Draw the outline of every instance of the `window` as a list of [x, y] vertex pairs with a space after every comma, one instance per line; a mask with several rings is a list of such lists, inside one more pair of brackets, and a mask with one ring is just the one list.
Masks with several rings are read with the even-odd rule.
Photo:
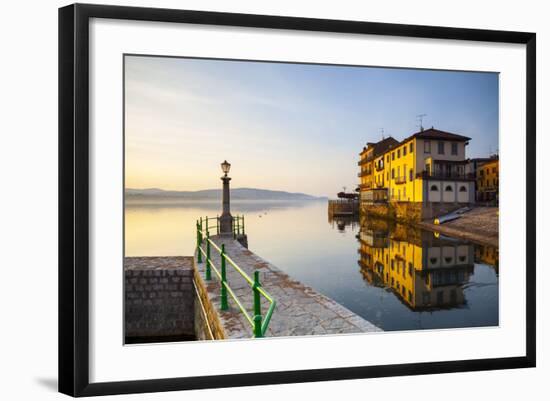
[[431, 142], [429, 141], [424, 141], [424, 153], [431, 153]]
[[432, 185], [430, 189], [432, 191], [437, 191], [439, 190], [437, 186], [436, 185]]
[[390, 157], [388, 153], [386, 160], [389, 164], [390, 158]]
[[450, 301], [453, 305], [454, 304], [457, 302], [457, 293], [456, 289], [452, 289], [450, 293]]
[[414, 146], [412, 141], [410, 144], [409, 150], [411, 154], [412, 152], [413, 154], [413, 148], [414, 150], [413, 146]]
[[410, 169], [409, 172], [409, 181], [413, 181], [413, 169]]
[[483, 178], [484, 174], [484, 170], [480, 170], [480, 176], [482, 176]]
[[395, 160], [395, 152], [392, 152], [391, 157], [392, 157], [392, 161]]
[[404, 187], [403, 190], [403, 197], [405, 200], [406, 196], [406, 187]]
[[437, 301], [436, 301], [439, 305], [443, 304], [444, 296], [444, 295], [443, 291], [438, 291], [436, 297], [437, 297]]
[[455, 142], [453, 142], [451, 146], [451, 154], [453, 155], [457, 155], [458, 153], [458, 144]]
[[407, 148], [405, 145], [403, 148], [403, 156], [406, 156], [407, 152]]
[[451, 186], [449, 185], [448, 184], [445, 188], [445, 191], [448, 192], [452, 192], [453, 190]]
[[413, 271], [413, 267], [412, 263], [409, 262], [408, 268], [409, 272], [409, 275], [412, 276]]
[[392, 168], [391, 173], [391, 178], [394, 179], [395, 177], [395, 169]]
[[400, 158], [401, 152], [401, 151], [399, 148], [397, 151], [397, 158]]
[[492, 170], [493, 173], [496, 173], [496, 167], [493, 167]]
[[439, 141], [438, 144], [438, 154], [444, 154], [444, 143], [443, 141]]
[[430, 293], [428, 292], [423, 292], [422, 295], [423, 304], [429, 304], [430, 302]]
[[467, 188], [464, 186], [460, 186], [459, 191], [460, 192], [467, 192]]

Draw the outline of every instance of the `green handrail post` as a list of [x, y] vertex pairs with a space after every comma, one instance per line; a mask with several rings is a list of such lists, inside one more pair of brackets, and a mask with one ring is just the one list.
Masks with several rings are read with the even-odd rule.
[[206, 216], [205, 221], [206, 219], [205, 228], [207, 232], [209, 229], [208, 216]]
[[202, 262], [201, 242], [201, 232], [199, 228], [199, 223], [197, 220], [196, 224], [197, 236], [197, 260], [200, 265]]
[[207, 232], [206, 247], [207, 247], [206, 254], [206, 264], [205, 279], [207, 280], [211, 280], [211, 267], [210, 263], [211, 249], [209, 234], [209, 232], [207, 229], [206, 234]]
[[201, 215], [200, 220], [200, 228], [202, 232], [203, 226], [203, 220]]
[[237, 227], [236, 218], [233, 218], [232, 227], [233, 225], [233, 237], [235, 240], [237, 236], [236, 233], [236, 229]]
[[253, 286], [254, 300], [254, 337], [258, 338], [262, 336], [262, 330], [261, 325], [262, 321], [261, 310], [261, 304], [260, 293], [257, 288], [261, 287], [259, 276], [259, 271], [255, 270], [254, 273], [254, 282]]
[[243, 234], [245, 234], [245, 229], [244, 214], [242, 217], [242, 226]]
[[225, 250], [225, 246], [223, 243], [221, 246], [221, 303], [221, 310], [227, 310], [228, 308], [227, 290], [226, 285], [227, 285], [226, 280], [226, 265]]

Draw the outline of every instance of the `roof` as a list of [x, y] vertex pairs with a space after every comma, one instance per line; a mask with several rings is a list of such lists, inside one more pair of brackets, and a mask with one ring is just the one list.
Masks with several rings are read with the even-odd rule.
[[459, 141], [463, 142], [471, 140], [471, 138], [464, 136], [435, 129], [433, 128], [423, 130], [418, 132], [403, 140], [402, 143], [403, 143], [413, 138], [428, 139], [437, 139], [446, 140]]
[[384, 139], [374, 144], [374, 149], [373, 154], [374, 152], [374, 157], [376, 157], [384, 153], [389, 149], [393, 147], [399, 143], [399, 142], [392, 137], [391, 136], [389, 137]]

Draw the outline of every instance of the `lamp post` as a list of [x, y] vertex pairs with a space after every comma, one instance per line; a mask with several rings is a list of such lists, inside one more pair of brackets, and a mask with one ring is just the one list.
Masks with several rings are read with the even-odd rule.
[[220, 234], [232, 234], [232, 230], [233, 218], [230, 212], [230, 195], [229, 182], [231, 179], [228, 175], [231, 166], [232, 165], [225, 160], [221, 165], [222, 170], [224, 174], [221, 178], [223, 183], [222, 202], [222, 214], [220, 217]]

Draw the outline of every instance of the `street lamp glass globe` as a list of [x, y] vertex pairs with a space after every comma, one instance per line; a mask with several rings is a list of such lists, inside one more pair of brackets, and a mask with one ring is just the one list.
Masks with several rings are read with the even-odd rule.
[[221, 163], [221, 167], [224, 174], [226, 175], [228, 174], [230, 170], [231, 164], [225, 160], [223, 161], [225, 162]]

